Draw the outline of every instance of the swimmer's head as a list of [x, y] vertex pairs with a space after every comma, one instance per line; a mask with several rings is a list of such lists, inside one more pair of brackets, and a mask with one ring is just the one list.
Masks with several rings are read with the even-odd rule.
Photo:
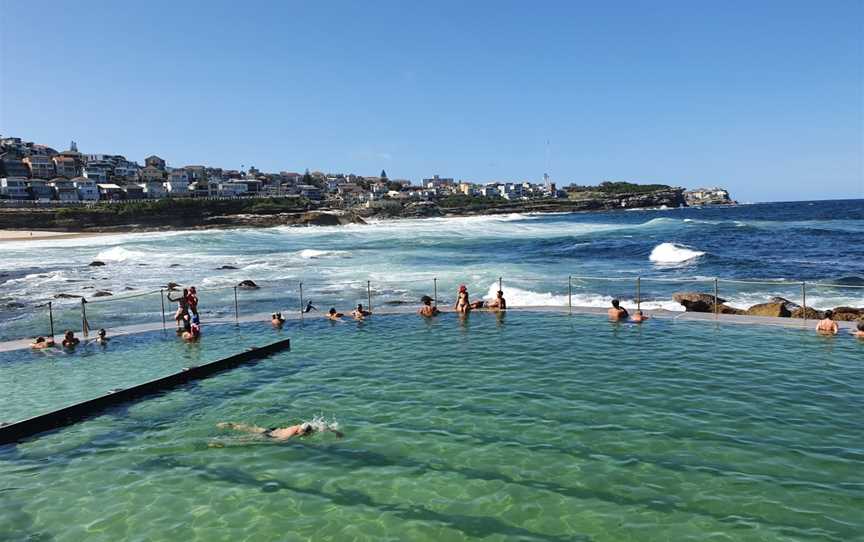
[[613, 299], [611, 302], [612, 307], [617, 309], [618, 307], [619, 309], [619, 300], [617, 299]]
[[425, 295], [421, 297], [421, 302], [426, 305], [427, 305], [431, 304], [433, 300], [432, 299], [430, 296], [426, 295]]
[[864, 332], [864, 320], [859, 320], [858, 324], [857, 322], [857, 327], [858, 331], [860, 331]]
[[460, 293], [465, 292], [467, 292], [467, 287], [463, 284], [459, 286], [459, 291]]
[[106, 331], [104, 328], [100, 328], [97, 333], [98, 336], [101, 337], [105, 337], [106, 333]]
[[831, 310], [826, 310], [824, 314], [824, 318], [829, 319], [831, 319], [833, 316], [833, 311]]
[[336, 313], [336, 309], [331, 307], [331, 309], [327, 312], [331, 315], [335, 315]]
[[312, 424], [308, 422], [305, 422], [300, 425], [300, 433], [304, 435], [310, 434], [313, 430], [313, 428]]
[[642, 316], [643, 314], [644, 313], [640, 310], [637, 310], [636, 313], [637, 315]]
[[[37, 343], [37, 344], [46, 342], [46, 340], [44, 337], [40, 336], [35, 339], [35, 343]], [[861, 325], [862, 324], [859, 324], [859, 329]]]
[[503, 291], [499, 290], [498, 292], [497, 290], [497, 296], [499, 297], [503, 297]]

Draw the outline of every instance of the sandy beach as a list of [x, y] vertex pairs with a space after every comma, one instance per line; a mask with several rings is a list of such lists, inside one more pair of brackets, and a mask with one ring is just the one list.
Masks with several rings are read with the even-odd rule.
[[30, 240], [34, 241], [52, 239], [65, 239], [89, 237], [103, 234], [96, 232], [61, 232], [51, 231], [29, 230], [0, 230], [0, 242], [9, 241], [25, 241]]

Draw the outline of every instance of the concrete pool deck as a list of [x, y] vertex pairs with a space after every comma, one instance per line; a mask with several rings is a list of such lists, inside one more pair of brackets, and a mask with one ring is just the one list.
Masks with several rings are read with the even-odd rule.
[[[736, 315], [660, 310], [642, 310], [650, 318], [678, 321], [691, 321], [722, 324], [755, 325], [795, 328], [814, 332], [816, 320], [791, 318]], [[585, 315], [606, 316], [607, 308], [576, 306], [571, 309], [565, 306], [527, 306], [508, 308], [507, 313], [525, 312], [544, 313], [563, 315]], [[259, 322], [265, 325], [270, 325], [270, 312], [242, 316], [237, 319], [223, 317], [205, 320], [204, 325], [224, 325]], [[110, 328], [106, 328], [110, 337], [157, 331], [163, 330], [163, 323], [155, 322]], [[404, 306], [374, 309], [374, 315], [416, 315], [417, 308]], [[27, 338], [0, 342], [0, 352], [28, 349], [33, 339]], [[309, 316], [293, 312], [282, 314], [286, 320], [296, 321], [320, 319], [324, 319], [324, 312]], [[839, 321], [838, 325], [840, 329], [840, 335], [849, 335], [857, 323]], [[165, 329], [166, 333], [174, 331], [173, 321], [169, 321]], [[451, 308], [441, 309], [444, 314], [455, 313]], [[494, 311], [480, 310], [475, 312], [494, 314]], [[74, 330], [79, 338], [83, 339], [81, 330]], [[350, 317], [346, 316], [345, 321], [351, 321]], [[61, 337], [60, 333], [54, 337]]]

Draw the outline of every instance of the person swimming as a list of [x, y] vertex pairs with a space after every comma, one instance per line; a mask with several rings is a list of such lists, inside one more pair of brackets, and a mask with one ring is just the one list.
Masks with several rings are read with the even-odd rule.
[[628, 318], [629, 314], [624, 308], [620, 306], [620, 303], [618, 299], [613, 299], [611, 302], [612, 307], [606, 312], [611, 320], [616, 321]]
[[859, 320], [857, 324], [857, 330], [853, 332], [853, 336], [854, 336], [859, 339], [864, 339], [864, 320]]
[[642, 311], [640, 310], [636, 310], [633, 316], [631, 317], [631, 321], [637, 323], [641, 323], [649, 319], [649, 317], [644, 315]]
[[100, 328], [97, 333], [97, 337], [94, 340], [95, 344], [106, 345], [110, 340], [107, 336], [106, 330], [104, 328]]
[[438, 308], [432, 304], [433, 300], [427, 295], [421, 296], [421, 301], [422, 305], [418, 312], [421, 316], [426, 317], [432, 317], [436, 316], [441, 313]]
[[69, 349], [73, 349], [81, 342], [76, 336], [75, 338], [74, 332], [70, 330], [66, 330], [64, 334], [64, 338], [61, 344], [65, 348]]
[[280, 328], [284, 325], [285, 320], [281, 312], [276, 312], [271, 315], [271, 322], [274, 327]]
[[295, 437], [301, 437], [308, 436], [316, 432], [332, 432], [339, 438], [343, 438], [344, 434], [336, 429], [328, 426], [318, 427], [309, 422], [303, 422], [299, 424], [283, 427], [276, 426], [268, 428], [239, 423], [229, 422], [222, 422], [216, 425], [218, 429], [228, 429], [261, 436], [267, 438], [281, 441], [285, 441]]
[[306, 306], [304, 310], [304, 313], [308, 313], [312, 311], [313, 310], [317, 311], [318, 310], [317, 308], [313, 306], [311, 299], [310, 301], [308, 301]]
[[817, 333], [825, 335], [835, 335], [839, 333], [839, 327], [837, 323], [833, 318], [833, 311], [827, 309], [824, 314], [824, 318], [818, 322], [815, 329]]
[[338, 321], [345, 315], [341, 312], [337, 312], [335, 308], [331, 307], [327, 314], [327, 317], [329, 320]]
[[352, 316], [356, 319], [361, 320], [368, 316], [372, 315], [371, 311], [365, 310], [362, 305], [358, 303], [356, 308], [352, 312]]
[[33, 349], [44, 349], [54, 347], [55, 343], [53, 339], [47, 339], [42, 336], [38, 336], [30, 346]]

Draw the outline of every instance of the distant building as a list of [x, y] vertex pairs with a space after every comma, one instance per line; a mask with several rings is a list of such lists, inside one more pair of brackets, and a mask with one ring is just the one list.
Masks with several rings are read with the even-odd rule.
[[97, 183], [100, 199], [107, 200], [122, 200], [125, 194], [122, 188], [118, 185], [111, 183]]
[[238, 180], [231, 180], [227, 181], [223, 181], [219, 186], [219, 195], [226, 197], [235, 197], [245, 195], [248, 188], [245, 182]]
[[54, 162], [50, 156], [40, 155], [34, 155], [32, 154], [23, 158], [23, 162], [27, 165], [30, 171], [30, 176], [34, 178], [50, 179], [56, 177], [56, 170]]
[[140, 170], [138, 176], [140, 181], [147, 183], [153, 182], [157, 182], [162, 183], [165, 178], [165, 172], [153, 166], [146, 166]]
[[7, 152], [0, 156], [0, 177], [19, 177], [30, 178], [30, 169], [24, 161]]
[[100, 194], [98, 186], [95, 181], [81, 176], [70, 179], [78, 191], [79, 197], [82, 201], [96, 201], [100, 199]]
[[312, 201], [320, 201], [323, 199], [323, 195], [321, 189], [316, 186], [312, 185], [299, 185], [297, 188], [299, 194], [304, 197]]
[[[114, 164], [110, 161], [104, 158], [100, 159], [95, 158], [93, 159], [88, 159], [83, 168], [83, 176], [93, 180], [99, 183], [108, 183], [114, 174]], [[92, 156], [104, 156], [102, 155], [89, 155]]]
[[54, 190], [52, 186], [49, 186], [48, 181], [44, 179], [30, 179], [27, 184], [32, 199], [39, 201], [49, 201], [54, 199]]
[[177, 168], [168, 173], [168, 179], [165, 184], [169, 194], [173, 196], [184, 196], [189, 195], [189, 186], [190, 182], [189, 177], [185, 169], [181, 168]]
[[146, 197], [144, 190], [142, 186], [138, 184], [127, 184], [122, 187], [124, 193], [125, 199], [131, 200], [142, 199]]
[[167, 191], [162, 180], [151, 180], [149, 181], [140, 182], [139, 185], [142, 189], [144, 197], [152, 199], [162, 198], [167, 196]]
[[28, 190], [27, 183], [28, 179], [25, 177], [2, 177], [0, 180], [0, 195], [7, 199], [24, 200], [30, 199], [30, 194]]
[[60, 177], [71, 179], [82, 176], [82, 166], [80, 156], [76, 156], [72, 154], [64, 153], [60, 153], [59, 155], [52, 157], [55, 165], [55, 174]]
[[78, 190], [72, 180], [58, 177], [51, 180], [48, 185], [53, 188], [57, 200], [64, 202], [76, 202], [81, 199]]
[[453, 178], [442, 178], [435, 174], [432, 178], [423, 179], [422, 186], [425, 188], [433, 188], [437, 189], [448, 188], [452, 188], [455, 184]]
[[166, 162], [158, 156], [152, 155], [145, 159], [145, 167], [148, 166], [154, 167], [157, 169], [165, 171], [166, 166]]

